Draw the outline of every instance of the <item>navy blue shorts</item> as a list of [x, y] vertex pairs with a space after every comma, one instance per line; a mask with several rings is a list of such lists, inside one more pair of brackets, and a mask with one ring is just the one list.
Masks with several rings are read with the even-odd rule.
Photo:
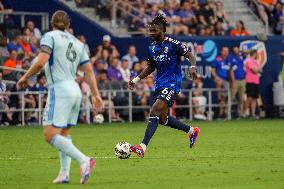
[[154, 104], [156, 100], [159, 99], [163, 101], [167, 104], [168, 107], [170, 107], [174, 104], [174, 100], [175, 96], [176, 95], [174, 90], [169, 88], [163, 88], [156, 90], [154, 94], [154, 102], [153, 102]]

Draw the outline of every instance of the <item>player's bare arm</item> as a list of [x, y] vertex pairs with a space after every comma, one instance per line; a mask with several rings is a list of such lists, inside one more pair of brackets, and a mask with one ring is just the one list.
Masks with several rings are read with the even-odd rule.
[[188, 51], [184, 54], [185, 59], [186, 57], [190, 63], [189, 75], [192, 80], [195, 80], [197, 77], [196, 61], [196, 59], [194, 55]]
[[133, 79], [134, 80], [129, 81], [128, 85], [129, 89], [133, 90], [136, 83], [140, 81], [140, 80], [145, 78], [149, 75], [155, 71], [155, 66], [151, 64], [149, 65], [148, 66], [148, 67], [143, 70], [138, 76]]
[[93, 106], [95, 111], [99, 111], [101, 110], [103, 106], [103, 102], [100, 95], [97, 85], [97, 82], [91, 66], [91, 64], [85, 64], [81, 66], [80, 69], [82, 71], [85, 73], [84, 78], [84, 82], [85, 80], [90, 87], [92, 94], [92, 100]]
[[24, 74], [18, 82], [17, 84], [17, 88], [18, 90], [22, 88], [24, 88], [28, 86], [28, 79], [36, 74], [42, 70], [48, 60], [50, 56], [48, 52], [42, 51], [35, 59], [35, 60], [33, 64], [29, 70]]

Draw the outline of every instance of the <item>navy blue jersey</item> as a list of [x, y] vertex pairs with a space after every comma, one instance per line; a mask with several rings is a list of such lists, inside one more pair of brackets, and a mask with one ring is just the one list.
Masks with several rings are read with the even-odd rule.
[[234, 72], [234, 76], [236, 80], [241, 80], [245, 79], [244, 61], [244, 60], [242, 56], [237, 56], [233, 54], [231, 54], [228, 59], [228, 60], [230, 63], [231, 68]]
[[216, 74], [221, 78], [224, 80], [229, 81], [229, 75], [230, 67], [230, 63], [227, 58], [225, 59], [224, 59], [220, 56], [219, 56], [215, 59], [216, 60], [212, 62], [212, 67], [216, 69]]
[[174, 93], [178, 93], [180, 92], [182, 77], [182, 73], [180, 61], [180, 56], [183, 56], [188, 50], [188, 48], [179, 41], [168, 37], [165, 37], [164, 41], [163, 41], [159, 43], [155, 42], [151, 43], [148, 49], [148, 63], [155, 66], [156, 70], [157, 70], [155, 87], [156, 85], [156, 90], [163, 88], [168, 88], [172, 89], [176, 92]]

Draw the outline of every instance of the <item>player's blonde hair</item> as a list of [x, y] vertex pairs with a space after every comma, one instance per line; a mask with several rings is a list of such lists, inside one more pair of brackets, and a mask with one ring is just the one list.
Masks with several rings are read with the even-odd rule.
[[52, 27], [56, 27], [55, 28], [63, 31], [69, 27], [70, 23], [70, 19], [69, 15], [64, 11], [60, 10], [58, 11], [56, 11], [52, 16], [51, 21]]

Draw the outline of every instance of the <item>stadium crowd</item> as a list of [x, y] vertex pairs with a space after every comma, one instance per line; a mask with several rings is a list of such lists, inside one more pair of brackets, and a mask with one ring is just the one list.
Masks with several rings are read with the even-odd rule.
[[273, 33], [280, 35], [284, 35], [284, 1], [282, 0], [246, 0], [247, 3], [249, 7], [251, 7], [258, 15], [264, 23], [267, 21]]
[[87, 6], [96, 8], [96, 13], [100, 15], [103, 18], [110, 19], [113, 28], [121, 27], [126, 28], [130, 31], [138, 31], [143, 33], [147, 24], [159, 13], [163, 13], [166, 17], [168, 23], [167, 30], [169, 34], [191, 36], [221, 36], [225, 35], [238, 36], [242, 36], [249, 35], [249, 32], [245, 28], [244, 22], [240, 20], [236, 23], [230, 23], [222, 2], [211, 0], [159, 0], [155, 1], [151, 0], [141, 0], [137, 1], [127, 0], [104, 1], [98, 0], [76, 0], [78, 7]]
[[[25, 112], [25, 120], [21, 120], [21, 114], [13, 112], [15, 109], [44, 107], [47, 95], [46, 79], [43, 73], [38, 75], [30, 81], [29, 86], [25, 92], [36, 91], [40, 95], [27, 94], [23, 96], [11, 94], [9, 92], [17, 92], [15, 84], [26, 70], [31, 66], [36, 55], [40, 52], [39, 43], [43, 34], [35, 25], [33, 21], [29, 20], [23, 28], [18, 32], [12, 32], [12, 34], [7, 34], [6, 27], [0, 27], [0, 64], [2, 67], [0, 73], [0, 92], [8, 92], [6, 95], [1, 95], [0, 102], [0, 124], [15, 125], [23, 122], [30, 124], [38, 122], [38, 113], [35, 111]], [[128, 109], [116, 109], [115, 106], [122, 106], [129, 105], [129, 93], [124, 91], [127, 87], [127, 82], [138, 75], [143, 69], [147, 67], [147, 60], [137, 57], [137, 48], [133, 45], [129, 46], [127, 54], [122, 54], [111, 42], [111, 36], [107, 35], [103, 36], [102, 42], [94, 49], [90, 49], [84, 36], [79, 34], [78, 39], [85, 44], [87, 50], [90, 56], [91, 63], [98, 81], [99, 90], [119, 90], [111, 93], [103, 92], [102, 94], [106, 107], [102, 113], [106, 119], [109, 115], [112, 121], [122, 121], [128, 119]], [[231, 89], [233, 94], [232, 99], [238, 94], [237, 102], [239, 110], [236, 117], [245, 117], [249, 115], [256, 118], [257, 103], [258, 95], [259, 75], [261, 68], [251, 71], [245, 71], [244, 66], [249, 70], [252, 66], [257, 65], [257, 56], [256, 52], [251, 52], [250, 58], [246, 59], [247, 52], [243, 53], [239, 51], [238, 47], [234, 47], [231, 51], [228, 47], [223, 47], [220, 54], [212, 64], [212, 75], [216, 84], [217, 94], [217, 102], [219, 106], [214, 112], [213, 118], [224, 118], [227, 116], [226, 99], [229, 97], [221, 91], [222, 88]], [[189, 92], [179, 93], [176, 103], [172, 109], [172, 113], [185, 118], [189, 115], [188, 108], [176, 108], [176, 105], [188, 105], [190, 100], [194, 106], [192, 114], [195, 119], [201, 119], [205, 120], [212, 116], [206, 107], [208, 96], [202, 90], [203, 86], [202, 77], [198, 76], [197, 80], [193, 82], [184, 81], [183, 89], [193, 89], [193, 98], [189, 100]], [[153, 99], [151, 97], [154, 90], [154, 74], [139, 83], [132, 96], [132, 106], [140, 107], [133, 109], [133, 120], [145, 120], [148, 116], [148, 107]], [[77, 80], [81, 87], [83, 93], [87, 94], [89, 90], [88, 85], [84, 82], [82, 77], [79, 74]], [[201, 6], [195, 0], [182, 3], [183, 10], [187, 9], [183, 6], [196, 7]], [[182, 29], [184, 25], [177, 23], [173, 25], [180, 28], [174, 31], [184, 32], [193, 32], [190, 30]], [[83, 110], [80, 116], [80, 122], [86, 122], [87, 111]], [[90, 106], [89, 98], [84, 98], [82, 102], [82, 107]], [[192, 17], [192, 23], [198, 23], [201, 15]], [[168, 15], [174, 2], [170, 1], [167, 5]], [[155, 1], [146, 1], [147, 6], [156, 6]], [[210, 3], [216, 5], [212, 1], [208, 1], [205, 9], [210, 8]], [[247, 95], [247, 100], [243, 99], [245, 92]], [[7, 26], [5, 20], [1, 25]], [[221, 24], [223, 28], [227, 21]], [[210, 18], [207, 16], [203, 16], [203, 19]], [[11, 21], [8, 16], [4, 19]], [[251, 86], [245, 89], [246, 84]], [[252, 111], [247, 111], [249, 106]], [[68, 32], [73, 33], [72, 28]], [[204, 25], [208, 22], [205, 20]], [[168, 23], [174, 22], [173, 20]], [[110, 107], [111, 111], [107, 108]]]

